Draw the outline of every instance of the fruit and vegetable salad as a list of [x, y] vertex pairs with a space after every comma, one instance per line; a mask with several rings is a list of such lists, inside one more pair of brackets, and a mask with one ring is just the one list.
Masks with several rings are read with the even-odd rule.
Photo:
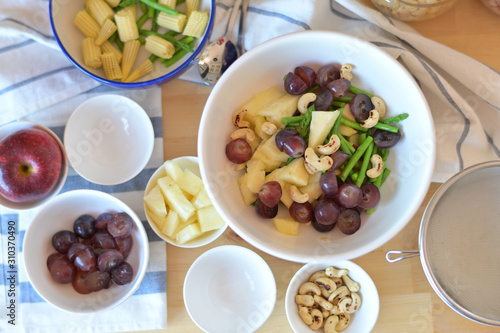
[[[355, 70], [351, 64], [338, 65], [327, 64], [316, 69], [306, 66], [299, 66], [284, 76], [284, 87], [272, 87], [257, 94], [234, 113], [232, 121], [236, 127], [225, 149], [227, 158], [245, 173], [237, 180], [244, 204], [255, 206], [256, 213], [264, 218], [271, 219], [279, 232], [290, 235], [298, 235], [300, 224], [310, 223], [318, 232], [328, 232], [336, 226], [343, 234], [352, 234], [359, 230], [363, 213], [373, 213], [380, 200], [380, 188], [391, 172], [386, 163], [391, 148], [397, 144], [402, 135], [398, 123], [409, 116], [405, 112], [393, 117], [386, 117], [387, 109], [384, 99], [351, 84]], [[288, 210], [289, 217], [277, 218], [279, 210]]]

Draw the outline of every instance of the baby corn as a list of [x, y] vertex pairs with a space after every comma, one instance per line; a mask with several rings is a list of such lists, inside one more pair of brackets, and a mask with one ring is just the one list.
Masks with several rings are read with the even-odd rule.
[[108, 41], [106, 41], [101, 45], [101, 49], [102, 53], [113, 53], [115, 56], [119, 64], [122, 60], [122, 53], [120, 49], [119, 49], [114, 45]]
[[122, 70], [122, 80], [124, 81], [128, 76], [136, 60], [139, 50], [141, 43], [137, 40], [130, 40], [125, 43], [124, 46], [122, 65], [121, 72]]
[[104, 41], [108, 40], [111, 36], [117, 29], [117, 27], [114, 22], [109, 19], [106, 19], [95, 41], [96, 45], [101, 46]]
[[120, 40], [125, 43], [130, 40], [137, 39], [139, 38], [139, 34], [134, 15], [132, 11], [128, 9], [124, 9], [115, 14], [115, 21], [117, 28]]
[[99, 25], [95, 19], [85, 10], [81, 10], [76, 16], [74, 21], [74, 25], [87, 37], [97, 38], [98, 35], [101, 29]]
[[167, 59], [171, 58], [175, 51], [175, 46], [170, 42], [165, 40], [160, 37], [153, 35], [151, 35], [146, 38], [145, 49], [152, 53], [161, 58]]
[[188, 19], [193, 11], [197, 11], [199, 8], [199, 6], [200, 0], [186, 0], [186, 15]]
[[206, 29], [207, 24], [209, 19], [209, 16], [207, 12], [199, 11], [193, 11], [190, 16], [186, 24], [183, 34], [184, 35], [190, 36], [198, 38], [202, 37]]
[[157, 20], [158, 25], [165, 28], [178, 32], [181, 32], [184, 28], [187, 19], [186, 15], [179, 13], [178, 15], [174, 15], [168, 14], [164, 12], [160, 12], [158, 15]]
[[101, 27], [103, 25], [105, 20], [108, 19], [112, 19], [114, 14], [114, 12], [112, 8], [103, 0], [88, 0], [87, 4], [87, 8], [89, 12]]
[[102, 64], [100, 56], [101, 56], [101, 48], [95, 44], [95, 40], [91, 37], [86, 37], [82, 42], [82, 47], [84, 63], [87, 66], [96, 69], [101, 68]]
[[116, 58], [114, 54], [112, 53], [105, 53], [101, 55], [101, 57], [102, 65], [104, 69], [106, 78], [110, 80], [121, 80], [122, 78], [122, 73], [120, 67]]
[[124, 82], [132, 82], [152, 72], [153, 70], [153, 63], [148, 59], [146, 59], [143, 63], [136, 68]]

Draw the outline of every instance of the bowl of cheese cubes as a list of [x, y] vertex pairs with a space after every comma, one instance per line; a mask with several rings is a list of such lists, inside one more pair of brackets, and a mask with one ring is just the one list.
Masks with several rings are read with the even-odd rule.
[[199, 247], [207, 244], [218, 238], [226, 229], [227, 225], [217, 212], [209, 198], [200, 176], [198, 158], [193, 156], [185, 156], [166, 161], [152, 176], [147, 185], [144, 196], [144, 207], [147, 220], [154, 231], [166, 242], [176, 246], [187, 248]]
[[209, 39], [215, 17], [215, 0], [186, 0], [179, 3], [175, 0], [50, 0], [49, 9], [52, 30], [56, 40], [62, 51], [73, 64], [85, 74], [102, 83], [123, 88], [138, 88], [153, 85], [159, 85], [179, 76], [185, 71], [201, 51]]

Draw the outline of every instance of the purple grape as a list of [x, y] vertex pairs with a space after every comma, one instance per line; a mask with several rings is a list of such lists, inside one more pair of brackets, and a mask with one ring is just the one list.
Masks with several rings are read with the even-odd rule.
[[313, 91], [316, 96], [316, 98], [313, 103], [315, 111], [324, 111], [328, 110], [333, 102], [333, 96], [332, 92], [328, 89], [323, 87], [319, 87]]
[[76, 273], [76, 267], [71, 263], [67, 257], [60, 257], [53, 261], [50, 267], [50, 272], [54, 281], [63, 284], [71, 283]]
[[347, 209], [342, 211], [338, 219], [337, 224], [339, 229], [342, 233], [350, 235], [356, 232], [360, 228], [361, 222], [360, 214], [356, 210], [352, 209]]
[[74, 290], [81, 294], [88, 294], [92, 292], [86, 288], [85, 284], [85, 280], [88, 275], [94, 271], [82, 271], [77, 269], [74, 279], [72, 281], [72, 285]]
[[284, 89], [288, 94], [295, 95], [300, 95], [306, 92], [308, 88], [307, 84], [304, 81], [300, 76], [294, 73], [290, 72], [286, 75], [284, 82]]
[[131, 235], [128, 236], [124, 238], [117, 238], [113, 240], [116, 242], [117, 248], [123, 256], [126, 259], [131, 251], [133, 244], [133, 239]]
[[328, 64], [320, 67], [316, 72], [316, 82], [319, 86], [324, 87], [326, 87], [328, 83], [334, 80], [336, 80], [340, 78], [340, 73], [339, 69], [334, 66], [330, 64]]
[[346, 208], [352, 208], [357, 206], [362, 198], [362, 194], [360, 188], [353, 184], [349, 183], [345, 183], [340, 185], [338, 189], [337, 195], [336, 197], [340, 205]]
[[107, 228], [106, 229], [102, 229], [97, 231], [91, 239], [90, 244], [93, 249], [97, 254], [101, 253], [105, 250], [108, 249], [116, 249], [117, 247], [117, 242], [118, 238], [115, 239], [108, 231]]
[[72, 244], [80, 242], [79, 241], [77, 237], [73, 232], [65, 230], [63, 230], [55, 233], [52, 238], [52, 244], [55, 250], [61, 253], [67, 253]]
[[107, 225], [107, 230], [113, 237], [118, 238], [122, 238], [126, 237], [131, 233], [133, 229], [134, 223], [133, 219], [125, 212], [120, 212], [122, 213], [117, 213], [113, 215], [113, 216], [110, 220]]
[[340, 209], [337, 203], [333, 199], [328, 197], [325, 197], [318, 201], [314, 209], [314, 213], [315, 219], [318, 223], [328, 225], [334, 225], [336, 222], [340, 213]]
[[320, 187], [324, 194], [332, 196], [334, 196], [337, 194], [338, 188], [337, 176], [336, 176], [334, 171], [332, 170], [331, 170], [321, 175], [319, 183]]
[[111, 275], [113, 282], [117, 284], [118, 285], [122, 285], [130, 283], [133, 279], [133, 269], [131, 265], [127, 262], [123, 262], [121, 265], [115, 268], [111, 271]]
[[290, 206], [289, 209], [289, 213], [292, 218], [297, 222], [302, 223], [306, 223], [312, 220], [314, 215], [314, 209], [311, 203], [307, 202], [303, 203], [299, 203], [294, 201]]
[[102, 229], [105, 228], [107, 224], [113, 215], [112, 213], [107, 212], [100, 214], [97, 218], [95, 223], [95, 227], [98, 229]]
[[379, 129], [376, 129], [373, 133], [373, 138], [374, 142], [378, 147], [382, 149], [387, 148], [391, 148], [395, 146], [399, 140], [401, 136], [401, 130], [396, 133], [391, 132]]
[[237, 164], [241, 164], [246, 162], [251, 159], [252, 155], [252, 148], [246, 140], [239, 138], [240, 139], [231, 140], [226, 146], [226, 158], [233, 163]]
[[52, 253], [47, 259], [47, 267], [49, 270], [50, 271], [52, 265], [55, 261], [64, 257], [68, 257], [65, 254], [57, 252], [58, 253]]
[[365, 120], [369, 117], [369, 113], [372, 109], [372, 103], [370, 97], [365, 94], [361, 93], [354, 96], [349, 103], [351, 113], [355, 118], [356, 120], [361, 121]]
[[350, 155], [340, 150], [337, 150], [336, 152], [329, 156], [331, 157], [333, 161], [332, 170], [334, 170], [342, 165], [348, 159]]
[[280, 131], [276, 134], [275, 141], [277, 148], [281, 151], [292, 157], [297, 158], [303, 156], [305, 151], [307, 147], [304, 138], [300, 136], [300, 135], [295, 129], [287, 128]]
[[331, 224], [327, 225], [319, 223], [314, 217], [311, 222], [312, 222], [311, 224], [315, 230], [319, 231], [320, 232], [327, 232], [332, 230], [335, 226], [335, 224]]
[[97, 259], [97, 264], [100, 271], [104, 272], [108, 272], [115, 268], [123, 263], [124, 259], [123, 255], [117, 250], [111, 249], [107, 250], [106, 250], [99, 255]]
[[258, 192], [258, 197], [263, 204], [268, 207], [273, 207], [279, 204], [282, 194], [282, 189], [280, 183], [276, 181], [265, 182]]
[[97, 260], [96, 255], [93, 251], [89, 246], [85, 246], [87, 247], [77, 252], [74, 256], [73, 265], [74, 263], [75, 267], [83, 271], [89, 271], [94, 269], [97, 265]]
[[93, 216], [86, 214], [79, 216], [75, 221], [73, 226], [75, 234], [79, 237], [83, 239], [87, 239], [91, 238], [94, 234], [96, 230], [95, 225], [96, 220]]
[[328, 83], [327, 88], [328, 89], [332, 92], [334, 98], [340, 98], [346, 96], [349, 91], [350, 85], [351, 85], [350, 81], [346, 79], [340, 78], [341, 79], [334, 80]]
[[360, 202], [358, 203], [358, 207], [359, 207], [366, 210], [372, 209], [376, 207], [380, 200], [380, 192], [377, 186], [376, 186], [372, 183], [364, 183], [360, 188], [360, 189], [362, 193], [362, 198]]
[[306, 84], [307, 85], [307, 89], [310, 89], [314, 84], [316, 80], [316, 75], [315, 71], [311, 68], [307, 66], [299, 66], [295, 68], [294, 74], [298, 75]]
[[258, 215], [264, 218], [269, 219], [275, 218], [278, 212], [278, 205], [272, 206], [274, 207], [269, 207], [263, 204], [260, 200], [261, 199], [257, 199], [255, 204], [255, 208]]
[[95, 271], [91, 273], [85, 278], [85, 286], [89, 291], [93, 292], [108, 288], [110, 284], [111, 280], [111, 278], [110, 273], [106, 272]]
[[89, 248], [89, 245], [84, 243], [76, 243], [72, 245], [68, 251], [68, 259], [72, 262], [74, 261], [77, 254], [79, 252], [87, 248]]

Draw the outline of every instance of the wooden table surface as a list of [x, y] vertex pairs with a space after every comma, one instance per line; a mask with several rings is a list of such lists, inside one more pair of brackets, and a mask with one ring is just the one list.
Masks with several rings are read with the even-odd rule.
[[[427, 203], [440, 184], [432, 183], [427, 195], [419, 210], [405, 228], [389, 242], [372, 252], [353, 261], [363, 267], [372, 278], [378, 289], [380, 297], [380, 311], [377, 323], [373, 332], [456, 332], [500, 332], [500, 328], [495, 328], [475, 323], [464, 318], [447, 307], [432, 290], [424, 274], [419, 258], [414, 258], [391, 264], [386, 261], [385, 255], [388, 250], [418, 249], [418, 234], [422, 215]], [[293, 275], [302, 265], [285, 261], [266, 254], [245, 242], [228, 228], [224, 235], [212, 244], [196, 249], [184, 249], [167, 245], [167, 294], [168, 312], [167, 329], [161, 332], [200, 332], [185, 310], [182, 293], [184, 278], [192, 262], [201, 254], [211, 248], [222, 245], [235, 244], [250, 248], [263, 257], [273, 271], [277, 286], [277, 300], [275, 308], [271, 316], [258, 332], [293, 332], [286, 318], [284, 303], [286, 288]], [[448, 12], [432, 20], [410, 24], [423, 35], [475, 58], [500, 72], [500, 18], [486, 9], [479, 0], [459, 0], [458, 4]], [[163, 115], [165, 160], [184, 155], [197, 155], [197, 146], [196, 142], [199, 120], [206, 100], [211, 90], [207, 87], [176, 80], [163, 85]], [[363, 1], [371, 5], [368, 0]]]

